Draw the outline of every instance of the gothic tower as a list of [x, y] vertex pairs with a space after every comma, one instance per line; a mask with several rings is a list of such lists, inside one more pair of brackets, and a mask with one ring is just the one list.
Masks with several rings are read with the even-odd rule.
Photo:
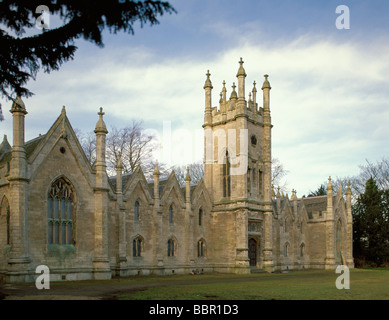
[[[261, 267], [272, 267], [272, 231], [271, 178], [271, 124], [269, 94], [271, 87], [266, 74], [262, 88], [263, 92], [263, 107], [259, 107], [257, 101], [257, 91], [255, 81], [246, 101], [245, 84], [246, 74], [241, 57], [237, 74], [238, 91], [234, 81], [229, 100], [227, 100], [227, 90], [223, 80], [223, 87], [220, 94], [219, 107], [212, 107], [212, 86], [209, 70], [204, 87], [205, 92], [204, 143], [204, 181], [211, 195], [215, 210], [219, 212], [218, 216], [233, 229], [234, 239], [228, 239], [230, 247], [236, 250], [230, 257], [239, 267], [258, 266], [260, 261]], [[249, 226], [256, 235], [256, 243], [253, 247], [250, 258], [249, 247]]]

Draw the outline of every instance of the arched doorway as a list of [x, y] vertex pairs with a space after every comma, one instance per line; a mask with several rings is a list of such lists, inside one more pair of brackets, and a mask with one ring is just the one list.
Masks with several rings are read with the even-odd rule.
[[340, 220], [338, 220], [336, 227], [336, 263], [337, 265], [341, 265], [343, 264], [342, 253], [342, 225]]
[[249, 262], [250, 266], [256, 266], [257, 262], [257, 241], [255, 240], [256, 239], [250, 238], [248, 242], [248, 248]]

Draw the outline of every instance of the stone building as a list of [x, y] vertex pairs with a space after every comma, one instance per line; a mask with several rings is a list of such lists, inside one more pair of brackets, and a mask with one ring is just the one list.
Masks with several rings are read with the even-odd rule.
[[153, 181], [147, 181], [140, 167], [131, 174], [122, 174], [122, 163], [118, 161], [116, 177], [108, 177], [106, 169], [106, 128], [101, 107], [95, 129], [96, 139], [96, 160], [93, 166], [89, 163], [67, 117], [65, 107], [46, 134], [27, 142], [24, 141], [26, 108], [20, 96], [15, 99], [10, 110], [13, 118], [13, 146], [8, 142], [6, 135], [0, 146], [0, 280], [7, 282], [35, 282], [37, 265], [49, 266], [51, 280], [109, 279], [113, 276], [125, 276], [141, 274], [169, 274], [199, 272], [251, 273], [260, 270], [270, 271], [310, 268], [333, 269], [340, 263], [353, 267], [352, 240], [351, 191], [349, 185], [343, 198], [342, 189], [333, 195], [330, 178], [326, 196], [299, 199], [294, 190], [291, 197], [275, 194], [271, 185], [271, 144], [270, 85], [267, 74], [263, 84], [263, 106], [257, 104], [257, 91], [255, 81], [247, 101], [245, 90], [246, 74], [241, 60], [237, 75], [238, 92], [234, 82], [229, 100], [224, 81], [218, 107], [212, 107], [212, 85], [208, 71], [205, 82], [204, 145], [204, 178], [196, 185], [191, 185], [191, 176], [187, 174], [184, 187], [180, 186], [173, 171], [167, 179], [160, 179], [158, 164], [155, 168]]

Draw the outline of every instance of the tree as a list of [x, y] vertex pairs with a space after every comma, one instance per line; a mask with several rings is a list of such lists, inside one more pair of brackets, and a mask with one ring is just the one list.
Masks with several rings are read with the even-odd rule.
[[282, 179], [287, 175], [288, 171], [286, 170], [285, 170], [284, 166], [280, 161], [278, 158], [273, 158], [272, 161], [272, 166], [271, 170], [272, 170], [271, 182], [273, 187], [280, 190], [281, 192], [285, 192], [287, 188], [287, 181], [283, 181]]
[[319, 188], [315, 191], [310, 191], [309, 195], [308, 196], [308, 197], [312, 197], [319, 196], [327, 195], [327, 193], [326, 186], [323, 184], [321, 184]]
[[381, 265], [389, 259], [389, 190], [380, 190], [376, 182], [373, 178], [369, 178], [366, 183], [365, 192], [358, 197], [356, 203], [352, 206], [353, 214], [353, 222], [354, 256], [360, 259], [364, 259], [377, 265]]
[[96, 158], [96, 136], [93, 132], [85, 133], [80, 130], [76, 128], [75, 127], [74, 131], [88, 160], [91, 165], [95, 162]]
[[183, 186], [185, 185], [185, 179], [187, 172], [187, 167], [189, 167], [189, 172], [191, 179], [191, 184], [196, 184], [201, 180], [199, 179], [204, 178], [204, 167], [203, 162], [197, 162], [190, 164], [187, 166], [174, 166], [170, 169], [174, 170], [174, 172], [180, 185]]
[[115, 172], [115, 168], [120, 155], [122, 160], [124, 174], [134, 172], [137, 167], [141, 166], [145, 174], [155, 169], [150, 164], [153, 162], [152, 153], [156, 147], [155, 140], [155, 136], [145, 132], [142, 126], [142, 121], [134, 121], [129, 126], [119, 129], [112, 127], [109, 134], [108, 133], [106, 142], [107, 156], [107, 170], [111, 172]]
[[[119, 129], [112, 126], [106, 140], [106, 155], [107, 171], [109, 175], [116, 175], [116, 167], [119, 157], [121, 157], [124, 173], [130, 173], [135, 171], [138, 166], [140, 165], [145, 175], [147, 175], [154, 170], [155, 164], [152, 153], [156, 147], [155, 139], [154, 135], [148, 134], [142, 127], [143, 122], [134, 120], [131, 124], [123, 128]], [[76, 134], [84, 151], [86, 156], [92, 165], [96, 159], [96, 138], [94, 132], [86, 133], [86, 134], [77, 129], [75, 129]], [[162, 170], [163, 165], [160, 164], [160, 170]]]
[[[0, 91], [2, 96], [11, 99], [14, 92], [26, 97], [31, 96], [31, 92], [24, 86], [30, 78], [34, 79], [37, 73], [41, 68], [46, 72], [59, 69], [63, 63], [72, 59], [77, 49], [74, 42], [81, 37], [103, 48], [102, 33], [106, 28], [112, 33], [123, 31], [134, 35], [134, 24], [139, 22], [141, 27], [146, 24], [154, 25], [159, 23], [157, 17], [167, 13], [175, 13], [175, 9], [167, 2], [147, 0], [143, 1], [122, 0], [88, 1], [56, 0], [50, 2], [48, 6], [43, 6], [40, 0], [19, 1], [15, 0], [0, 1], [0, 22], [3, 26], [0, 30]], [[42, 13], [58, 16], [64, 25], [54, 29], [50, 29]], [[37, 34], [31, 36], [33, 28], [42, 30]]]

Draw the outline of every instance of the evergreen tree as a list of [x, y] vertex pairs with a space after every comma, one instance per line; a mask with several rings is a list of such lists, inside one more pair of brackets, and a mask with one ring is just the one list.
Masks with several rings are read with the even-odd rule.
[[358, 197], [356, 202], [353, 206], [353, 220], [354, 258], [364, 258], [368, 261], [372, 262], [379, 266], [388, 260], [389, 256], [389, 190], [379, 190], [375, 180], [371, 177], [366, 183], [365, 192]]
[[[113, 33], [122, 31], [134, 34], [134, 24], [139, 22], [141, 27], [145, 24], [155, 25], [159, 23], [157, 17], [166, 13], [172, 13], [176, 10], [167, 2], [157, 1], [107, 0], [103, 1], [85, 0], [78, 1], [70, 0], [51, 0], [44, 7], [41, 0], [22, 1], [18, 0], [8, 0], [0, 2], [0, 23], [2, 27], [0, 31], [0, 92], [2, 96], [11, 99], [14, 92], [23, 96], [32, 96], [31, 92], [24, 86], [30, 78], [34, 78], [41, 67], [46, 72], [57, 70], [66, 61], [73, 59], [77, 47], [73, 44], [76, 39], [82, 38], [103, 47], [102, 32], [106, 29]], [[59, 17], [64, 24], [57, 28], [50, 29], [43, 13], [48, 17], [53, 16]], [[38, 29], [38, 34], [32, 35], [33, 31]]]
[[323, 183], [316, 191], [310, 191], [309, 195], [307, 196], [309, 197], [320, 196], [327, 195], [327, 192], [326, 187]]

